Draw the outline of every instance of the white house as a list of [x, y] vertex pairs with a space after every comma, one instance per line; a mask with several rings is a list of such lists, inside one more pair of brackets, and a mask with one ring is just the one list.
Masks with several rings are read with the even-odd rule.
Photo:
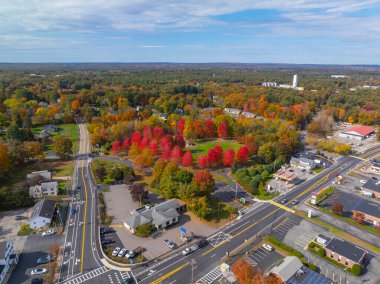
[[42, 228], [51, 224], [55, 210], [55, 202], [52, 200], [48, 200], [44, 199], [35, 204], [32, 214], [31, 218], [29, 220], [29, 224], [31, 229], [38, 229]]
[[181, 204], [179, 201], [172, 199], [156, 205], [149, 209], [141, 210], [137, 210], [128, 216], [124, 221], [124, 225], [130, 232], [135, 233], [137, 227], [144, 224], [152, 224], [156, 226], [158, 230], [163, 229], [179, 221], [180, 212], [185, 210], [185, 205]]
[[313, 160], [306, 158], [303, 157], [301, 158], [292, 157], [290, 161], [290, 165], [297, 168], [311, 170], [316, 168], [317, 167], [317, 163]]
[[5, 283], [6, 274], [10, 271], [10, 268], [18, 263], [18, 255], [14, 254], [14, 247], [12, 241], [9, 240], [7, 241], [0, 242], [0, 284]]
[[238, 109], [230, 108], [226, 108], [225, 107], [224, 112], [235, 115], [240, 115], [242, 111]]
[[41, 184], [39, 185], [30, 186], [29, 189], [29, 195], [33, 198], [40, 198], [43, 196], [56, 196], [58, 193], [58, 182], [56, 181], [50, 181], [46, 182], [41, 182]]

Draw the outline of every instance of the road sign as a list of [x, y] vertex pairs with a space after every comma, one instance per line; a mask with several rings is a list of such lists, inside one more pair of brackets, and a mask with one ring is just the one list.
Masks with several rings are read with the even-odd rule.
[[182, 233], [186, 234], [186, 229], [182, 226], [181, 225], [180, 229]]

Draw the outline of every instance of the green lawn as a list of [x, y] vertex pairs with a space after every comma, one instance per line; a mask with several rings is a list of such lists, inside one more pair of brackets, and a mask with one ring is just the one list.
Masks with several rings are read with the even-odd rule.
[[[104, 160], [94, 159], [91, 166], [93, 174], [95, 180], [98, 185], [102, 184], [103, 185], [110, 185], [114, 183], [115, 181], [114, 179], [110, 177], [110, 172], [112, 168], [117, 167], [121, 168], [124, 171], [129, 169], [129, 167], [121, 163], [119, 163], [111, 161]], [[106, 172], [105, 176], [103, 181], [100, 180], [96, 173], [96, 170], [102, 166], [105, 168]]]
[[212, 148], [216, 146], [220, 146], [222, 147], [224, 151], [228, 149], [232, 148], [235, 150], [235, 154], [242, 146], [242, 144], [240, 144], [234, 140], [214, 140], [210, 141], [201, 143], [198, 143], [193, 147], [186, 148], [185, 150], [189, 150], [193, 153], [195, 158], [200, 154], [205, 154]]
[[[77, 124], [59, 124], [61, 125], [57, 125], [59, 129], [59, 132], [53, 132], [51, 138], [52, 141], [56, 138], [63, 136], [67, 136], [71, 138], [73, 143], [73, 148], [74, 152], [78, 149], [79, 131]], [[37, 126], [39, 127], [34, 127], [32, 128], [32, 132], [34, 135], [38, 135], [42, 131], [44, 127], [42, 126]], [[52, 151], [53, 147], [52, 143], [50, 143], [46, 145], [46, 151]]]
[[229, 185], [232, 185], [233, 183], [232, 181], [223, 176], [219, 174], [214, 173], [216, 174], [212, 174], [212, 177], [213, 175], [215, 181]]

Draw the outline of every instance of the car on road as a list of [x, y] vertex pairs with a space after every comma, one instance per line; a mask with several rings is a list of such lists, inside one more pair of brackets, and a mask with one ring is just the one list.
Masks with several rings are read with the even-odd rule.
[[272, 251], [274, 251], [273, 247], [271, 247], [271, 246], [267, 244], [263, 244], [262, 247], [267, 250], [271, 252]]
[[377, 177], [373, 177], [372, 175], [371, 179], [377, 181], [378, 181], [378, 178]]
[[124, 281], [120, 283], [123, 284], [135, 284], [135, 280], [133, 278], [129, 277], [125, 279], [124, 280]]
[[177, 246], [173, 241], [165, 239], [164, 241], [165, 245], [166, 245], [170, 248], [173, 249]]
[[126, 252], [125, 257], [128, 259], [134, 258], [135, 256], [135, 255], [134, 251], [130, 250]]
[[288, 202], [289, 201], [285, 198], [281, 200], [281, 203], [284, 204]]
[[126, 254], [127, 250], [127, 249], [124, 248], [120, 250], [117, 256], [120, 257], [122, 257]]
[[101, 245], [104, 246], [106, 246], [112, 244], [114, 241], [113, 240], [105, 239], [101, 241]]
[[115, 256], [113, 257], [117, 256], [121, 249], [120, 247], [117, 247], [113, 250], [112, 255], [113, 256]]
[[292, 201], [293, 206], [294, 205], [297, 205], [300, 201], [296, 199]]
[[31, 275], [38, 275], [47, 273], [47, 269], [45, 268], [39, 268], [35, 269], [31, 271]]
[[75, 215], [77, 212], [77, 210], [73, 208], [73, 209], [70, 210], [70, 214], [73, 215]]
[[43, 283], [43, 279], [41, 278], [33, 278], [31, 282], [31, 284], [42, 284]]
[[360, 180], [360, 183], [365, 184], [366, 182], [366, 180]]
[[15, 220], [22, 220], [26, 218], [25, 216], [19, 215], [15, 217]]
[[182, 251], [182, 255], [184, 255], [185, 256], [190, 254], [191, 252], [192, 254], [192, 250], [189, 246], [188, 248], [186, 248]]
[[45, 264], [50, 262], [51, 260], [51, 258], [49, 254], [48, 256], [44, 257], [42, 257], [38, 258], [37, 263], [38, 264]]
[[48, 236], [56, 234], [55, 233], [55, 231], [53, 230], [49, 230], [44, 232], [43, 231], [42, 236]]
[[197, 246], [198, 249], [203, 247], [207, 245], [208, 243], [209, 242], [205, 239], [202, 239], [200, 240], [194, 245]]

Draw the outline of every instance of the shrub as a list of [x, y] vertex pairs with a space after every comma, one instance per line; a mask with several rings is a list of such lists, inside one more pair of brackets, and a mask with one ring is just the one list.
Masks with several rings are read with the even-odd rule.
[[115, 180], [119, 180], [117, 181], [123, 180], [124, 176], [124, 174], [121, 168], [117, 167], [115, 167], [111, 169], [110, 173], [110, 177]]
[[310, 269], [317, 272], [318, 271], [318, 267], [312, 263], [305, 263], [306, 266]]
[[319, 248], [317, 254], [319, 255], [317, 256], [324, 257], [326, 254], [326, 252], [324, 248]]
[[288, 252], [294, 256], [301, 258], [303, 257], [303, 254], [300, 252], [296, 250], [289, 246], [288, 246], [275, 238], [271, 236], [268, 236], [268, 240], [274, 244]]
[[314, 248], [315, 246], [316, 245], [312, 242], [311, 242], [308, 244], [308, 248]]
[[135, 235], [142, 237], [147, 237], [151, 234], [157, 230], [157, 229], [154, 225], [150, 224], [144, 224], [142, 225], [141, 225], [136, 228]]
[[360, 265], [359, 264], [355, 264], [351, 267], [353, 268], [349, 268], [348, 271], [352, 273], [353, 275], [357, 276], [361, 275], [361, 271], [362, 269]]

